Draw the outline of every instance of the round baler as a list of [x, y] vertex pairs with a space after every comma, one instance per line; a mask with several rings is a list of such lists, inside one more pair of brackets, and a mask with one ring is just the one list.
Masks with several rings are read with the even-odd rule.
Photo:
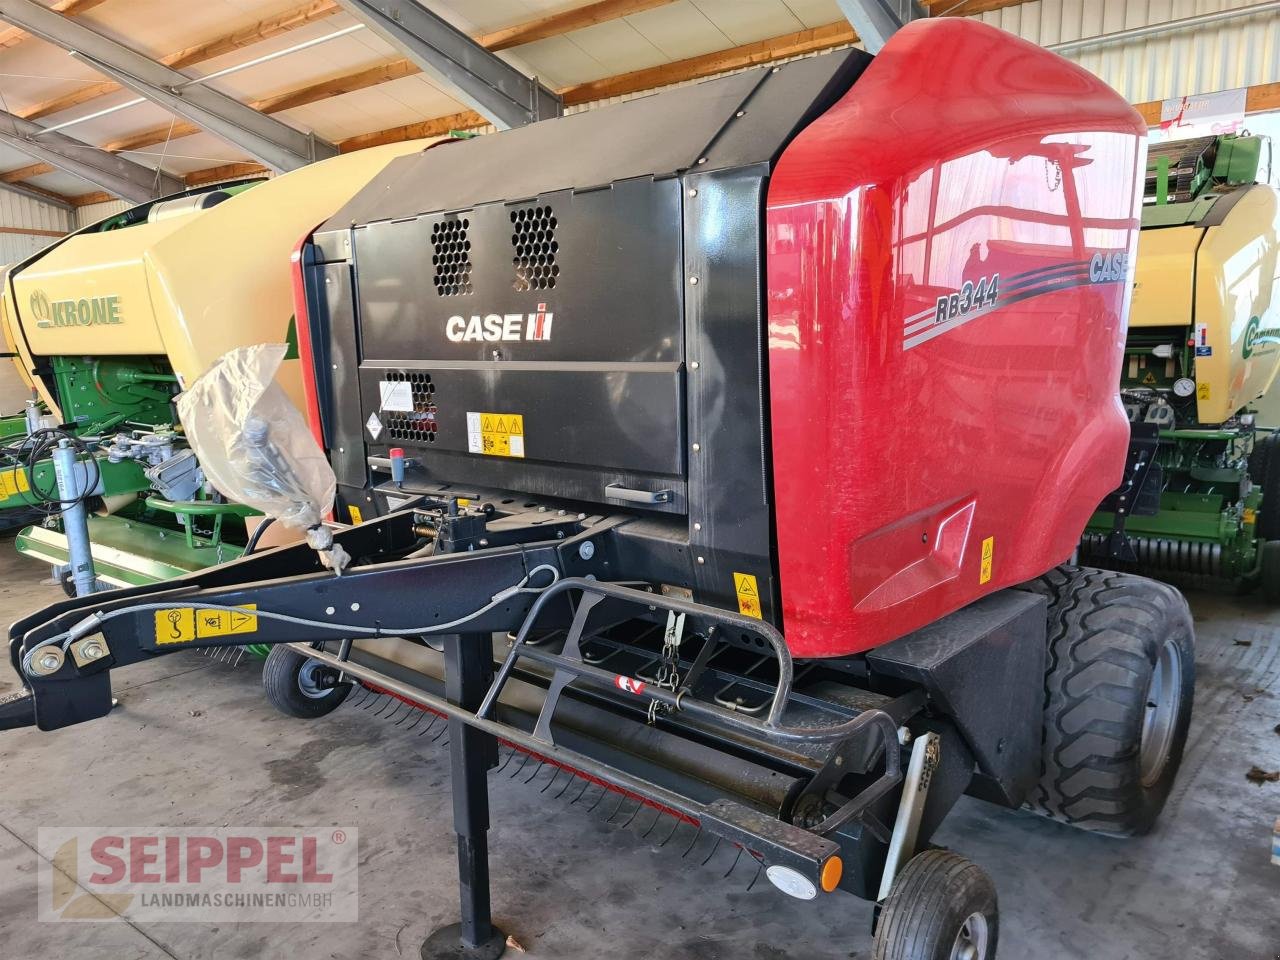
[[106, 588], [154, 583], [239, 557], [249, 540], [244, 520], [257, 512], [210, 495], [199, 462], [186, 443], [171, 400], [231, 348], [266, 342], [294, 342], [293, 356], [280, 369], [279, 382], [299, 404], [303, 400], [287, 262], [298, 237], [359, 190], [393, 158], [424, 147], [418, 140], [327, 160], [284, 176], [206, 187], [131, 207], [52, 244], [7, 272], [0, 301], [0, 324], [19, 373], [33, 389], [32, 418], [6, 438], [0, 458], [0, 525], [24, 527], [15, 539], [19, 552], [47, 563], [73, 594], [73, 553], [61, 514], [68, 504], [57, 489], [52, 452], [64, 437], [76, 446], [84, 500], [94, 509], [86, 521], [94, 571], [80, 580]]
[[[1130, 431], [1118, 395], [1145, 151], [1143, 120], [1098, 78], [1038, 47], [971, 20], [939, 19], [909, 24], [875, 58], [850, 48], [401, 157], [302, 243], [294, 259], [299, 337], [312, 433], [332, 463], [340, 528], [326, 554], [292, 545], [177, 581], [171, 595], [144, 588], [95, 606], [72, 600], [13, 625], [10, 648], [34, 695], [9, 715], [51, 730], [108, 712], [111, 667], [245, 638], [169, 635], [167, 624], [199, 610], [252, 611], [252, 639], [274, 646], [263, 679], [284, 712], [313, 720], [359, 691], [448, 718], [464, 923], [427, 942], [422, 956], [498, 956], [505, 939], [489, 919], [486, 770], [499, 765], [579, 781], [584, 810], [609, 797], [618, 822], [665, 815], [749, 863], [785, 894], [810, 900], [840, 889], [877, 902], [876, 959], [993, 958], [1000, 931], [994, 884], [979, 867], [929, 841], [962, 794], [1118, 836], [1150, 831], [1171, 788], [1187, 733], [1194, 682], [1192, 623], [1175, 589], [1128, 574], [1065, 566], [1097, 502], [1122, 480]], [[284, 453], [257, 410], [201, 443]], [[194, 384], [212, 403], [238, 388], [228, 365]], [[90, 637], [107, 651], [86, 664], [60, 658]], [[223, 480], [251, 495], [253, 468]]]
[[1120, 383], [1123, 402], [1132, 424], [1131, 454], [1125, 480], [1090, 521], [1079, 546], [1085, 563], [1250, 589], [1260, 584], [1267, 599], [1280, 603], [1280, 438], [1256, 425], [1255, 405], [1271, 389], [1280, 370], [1280, 192], [1273, 184], [1272, 144], [1268, 137], [1231, 134], [1170, 142], [1153, 148], [1148, 158], [1133, 300]]

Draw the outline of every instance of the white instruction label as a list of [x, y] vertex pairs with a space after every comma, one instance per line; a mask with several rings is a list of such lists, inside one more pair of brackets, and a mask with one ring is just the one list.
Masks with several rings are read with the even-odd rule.
[[399, 412], [414, 412], [414, 406], [412, 392], [412, 385], [406, 381], [379, 381], [380, 395], [380, 409], [384, 411]]
[[376, 413], [372, 413], [366, 422], [367, 429], [373, 439], [377, 440], [383, 430], [383, 426]]

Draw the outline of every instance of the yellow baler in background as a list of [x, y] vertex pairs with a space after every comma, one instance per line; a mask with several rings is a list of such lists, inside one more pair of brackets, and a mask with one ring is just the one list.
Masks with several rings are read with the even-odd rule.
[[1227, 135], [1156, 145], [1149, 152], [1142, 230], [1138, 250], [1121, 393], [1133, 430], [1131, 461], [1140, 467], [1094, 517], [1081, 542], [1081, 562], [1106, 566], [1136, 566], [1146, 573], [1203, 576], [1247, 587], [1260, 582], [1269, 598], [1280, 601], [1280, 441], [1269, 431], [1259, 431], [1254, 410], [1280, 373], [1280, 192], [1272, 184], [1272, 143], [1267, 137]]
[[172, 399], [230, 349], [260, 343], [287, 343], [292, 348], [276, 379], [298, 406], [303, 404], [301, 372], [297, 357], [289, 258], [300, 238], [344, 203], [396, 157], [425, 148], [419, 140], [360, 151], [313, 164], [274, 179], [245, 181], [142, 204], [80, 231], [13, 266], [4, 284], [0, 325], [21, 374], [47, 408], [40, 430], [0, 439], [0, 520], [36, 521], [17, 534], [18, 551], [51, 564], [71, 593], [71, 557], [51, 454], [60, 441], [75, 445], [84, 483], [94, 573], [100, 587], [149, 584], [241, 556], [247, 540], [245, 521], [255, 511], [224, 500], [206, 481], [195, 454], [186, 446]]

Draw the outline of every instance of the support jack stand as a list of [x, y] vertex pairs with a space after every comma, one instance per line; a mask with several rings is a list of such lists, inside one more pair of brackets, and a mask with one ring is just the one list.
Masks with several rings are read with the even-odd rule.
[[[497, 960], [506, 950], [506, 934], [492, 925], [489, 883], [487, 832], [489, 825], [487, 774], [497, 763], [497, 740], [469, 726], [458, 719], [449, 719], [452, 791], [457, 842], [462, 922], [442, 927], [433, 932], [420, 948], [420, 960]], [[478, 707], [494, 678], [491, 640], [489, 634], [463, 634], [444, 637], [446, 698], [451, 702], [473, 711]]]

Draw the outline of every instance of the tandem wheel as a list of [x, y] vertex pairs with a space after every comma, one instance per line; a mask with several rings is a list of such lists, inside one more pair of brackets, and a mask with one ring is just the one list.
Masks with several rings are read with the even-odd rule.
[[872, 960], [995, 960], [998, 935], [998, 912], [995, 886], [989, 875], [980, 867], [965, 858], [945, 850], [927, 850], [912, 858], [898, 874], [882, 907], [878, 920]]
[[352, 683], [341, 681], [339, 672], [320, 662], [302, 655], [285, 645], [272, 646], [263, 667], [262, 682], [269, 702], [284, 715], [302, 719], [314, 719], [332, 712], [346, 699], [352, 688]]

